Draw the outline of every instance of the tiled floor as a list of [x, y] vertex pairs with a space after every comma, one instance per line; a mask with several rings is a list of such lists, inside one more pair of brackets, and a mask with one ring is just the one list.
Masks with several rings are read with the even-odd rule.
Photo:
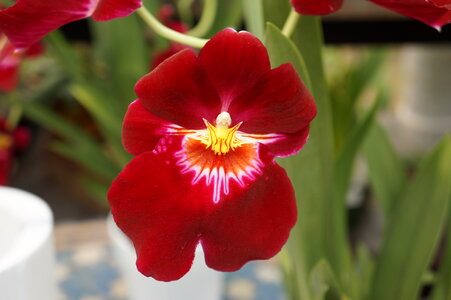
[[[56, 226], [55, 237], [57, 252], [57, 264], [56, 271], [60, 295], [59, 300], [127, 300], [127, 289], [116, 266], [113, 258], [111, 246], [106, 236], [106, 224], [103, 218], [91, 221], [64, 223]], [[250, 263], [237, 272], [226, 274], [222, 300], [285, 300], [281, 284], [281, 274], [274, 261], [260, 261]]]

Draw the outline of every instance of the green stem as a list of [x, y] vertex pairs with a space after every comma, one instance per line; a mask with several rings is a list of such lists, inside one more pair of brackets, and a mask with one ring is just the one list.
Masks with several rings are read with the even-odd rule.
[[202, 39], [183, 34], [173, 30], [165, 26], [160, 22], [143, 6], [137, 10], [138, 15], [158, 34], [163, 37], [170, 40], [183, 44], [197, 48], [201, 48], [209, 41], [206, 39]]
[[243, 6], [245, 17], [246, 25], [248, 30], [261, 40], [263, 40], [264, 34], [264, 14], [262, 0], [243, 0]]
[[291, 11], [283, 27], [282, 32], [285, 36], [289, 38], [292, 34], [299, 20], [301, 15], [296, 12], [297, 11], [292, 10]]
[[207, 34], [213, 23], [216, 15], [217, 9], [217, 0], [204, 0], [203, 5], [203, 9], [201, 18], [197, 25], [192, 29], [188, 32], [189, 35], [197, 37], [201, 37]]

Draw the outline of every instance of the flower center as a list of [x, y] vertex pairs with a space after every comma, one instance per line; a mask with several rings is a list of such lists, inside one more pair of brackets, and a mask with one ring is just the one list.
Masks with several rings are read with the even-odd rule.
[[207, 128], [207, 134], [203, 137], [202, 142], [206, 146], [207, 150], [209, 148], [217, 155], [222, 155], [227, 153], [231, 150], [235, 150], [236, 148], [241, 146], [243, 142], [236, 137], [236, 133], [242, 122], [236, 125], [231, 128], [229, 128], [232, 122], [229, 112], [221, 112], [216, 119], [216, 127], [203, 118], [203, 120]]

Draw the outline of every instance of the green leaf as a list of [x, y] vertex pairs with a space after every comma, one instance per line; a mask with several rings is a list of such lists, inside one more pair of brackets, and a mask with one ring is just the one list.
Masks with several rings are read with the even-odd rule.
[[[297, 155], [286, 158], [280, 161], [287, 171], [295, 189], [298, 203], [298, 222], [292, 231], [287, 247], [287, 251], [291, 260], [295, 265], [295, 272], [298, 283], [297, 295], [302, 299], [310, 300], [312, 291], [308, 287], [310, 270], [322, 259], [328, 256], [328, 253], [341, 252], [337, 247], [343, 246], [332, 244], [330, 237], [346, 229], [336, 226], [337, 215], [344, 216], [332, 204], [333, 144], [332, 125], [330, 110], [330, 104], [325, 89], [327, 89], [323, 72], [313, 69], [318, 67], [322, 70], [322, 34], [317, 18], [306, 17], [309, 22], [304, 22], [301, 32], [309, 32], [308, 47], [300, 49], [281, 36], [279, 30], [273, 25], [268, 25], [268, 34], [266, 41], [272, 66], [289, 61], [298, 69], [303, 76], [311, 79], [311, 91], [317, 103], [318, 111], [316, 119], [312, 122], [309, 140], [302, 151]], [[316, 62], [305, 61], [307, 72], [302, 62], [302, 57], [308, 57]]]
[[100, 203], [107, 204], [107, 195], [109, 187], [109, 184], [97, 182], [96, 180], [90, 177], [81, 177], [79, 181], [86, 190], [97, 199]]
[[105, 157], [100, 146], [95, 147], [87, 147], [81, 144], [65, 143], [59, 142], [55, 142], [51, 145], [50, 149], [64, 157], [65, 157], [73, 161], [87, 170], [93, 173], [94, 175], [102, 177], [106, 181], [112, 181], [119, 172], [119, 169], [115, 167], [114, 163]]
[[316, 266], [314, 266], [310, 275], [310, 281], [312, 292], [312, 300], [323, 300], [325, 297], [327, 292], [330, 288], [330, 277], [333, 277], [330, 267], [325, 260], [320, 260]]
[[377, 49], [373, 48], [365, 57], [362, 61], [355, 66], [348, 76], [347, 81], [346, 89], [349, 89], [347, 94], [349, 103], [348, 106], [350, 107], [354, 107], [357, 100], [362, 93], [373, 81], [377, 76], [384, 62], [386, 57], [386, 53], [385, 49]]
[[433, 292], [431, 299], [434, 300], [451, 300], [451, 204], [447, 204], [449, 205], [448, 210], [448, 221], [446, 241], [446, 245], [443, 257], [440, 266], [438, 277], [436, 283], [434, 287]]
[[[99, 125], [104, 127], [116, 132], [120, 135], [122, 121], [121, 116], [116, 116], [116, 114], [110, 109], [111, 105], [107, 105], [108, 100], [108, 95], [103, 94], [102, 92], [98, 90], [94, 87], [87, 84], [73, 84], [70, 89], [71, 93], [75, 98], [91, 115], [94, 119], [98, 121]], [[125, 111], [122, 113], [125, 114]]]
[[64, 138], [73, 141], [77, 140], [87, 144], [92, 143], [90, 137], [67, 121], [56, 114], [45, 106], [40, 104], [41, 100], [45, 100], [54, 96], [59, 89], [66, 84], [65, 79], [59, 79], [50, 83], [49, 84], [33, 94], [31, 98], [23, 100], [17, 100], [13, 102], [20, 106], [27, 117], [51, 131], [58, 134]]
[[393, 205], [400, 197], [402, 192], [406, 185], [407, 179], [402, 161], [398, 156], [390, 141], [388, 136], [384, 129], [377, 124], [373, 124], [372, 128], [367, 136], [363, 145], [363, 150], [368, 166], [371, 185], [375, 193], [377, 199], [382, 208], [386, 219], [389, 219], [391, 214]]
[[47, 35], [45, 39], [47, 43], [50, 53], [58, 60], [59, 64], [63, 69], [72, 79], [77, 80], [83, 80], [86, 75], [86, 71], [83, 67], [84, 65], [81, 59], [76, 51], [70, 45], [59, 30], [56, 30], [51, 33]]
[[217, 12], [215, 20], [207, 36], [211, 37], [212, 36], [221, 30], [227, 27], [231, 27], [237, 29], [241, 26], [242, 18], [242, 0], [228, 0], [226, 1], [218, 0], [217, 7]]
[[263, 40], [264, 34], [264, 16], [262, 0], [242, 0], [243, 4], [244, 17], [246, 25], [247, 30], [249, 31], [261, 40]]
[[137, 15], [132, 15], [125, 18], [121, 18], [105, 22], [99, 22], [91, 21], [90, 23], [94, 36], [94, 41], [95, 61], [101, 64], [103, 80], [107, 82], [111, 97], [115, 100], [121, 102], [122, 112], [125, 112], [128, 105], [136, 97], [134, 93], [134, 87], [139, 78], [149, 71], [149, 62], [150, 52], [146, 45], [144, 34]]
[[373, 274], [374, 274], [374, 262], [371, 254], [367, 248], [363, 245], [358, 245], [356, 253], [355, 270], [356, 276], [354, 276], [355, 280], [353, 284], [354, 284], [354, 290], [356, 291], [356, 295], [355, 299], [366, 299], [369, 292]]
[[[356, 126], [349, 139], [345, 145], [343, 150], [338, 156], [336, 162], [334, 182], [334, 202], [340, 201], [339, 207], [345, 206], [345, 198], [349, 187], [353, 166], [357, 153], [374, 121], [376, 113], [381, 103], [385, 100], [386, 94], [382, 92], [378, 97], [362, 122]], [[343, 223], [341, 226], [347, 227]]]
[[266, 0], [263, 0], [264, 14], [265, 20], [273, 24], [279, 28], [282, 28], [288, 16], [291, 9], [291, 5], [290, 5], [289, 1]]
[[291, 40], [286, 37], [282, 33], [279, 28], [274, 25], [267, 22], [265, 40], [265, 44], [270, 55], [271, 61], [271, 67], [275, 68], [283, 64], [288, 62], [292, 63], [298, 73], [301, 77], [303, 81], [310, 90], [311, 88], [311, 83], [305, 63], [299, 51]]
[[445, 137], [442, 141], [422, 163], [414, 180], [408, 187], [402, 197], [396, 204], [389, 222], [380, 255], [376, 262], [376, 268], [369, 300], [383, 300], [416, 299], [421, 286], [421, 281], [434, 253], [448, 211], [447, 209], [451, 195], [451, 137]]
[[[337, 152], [341, 151], [345, 142], [349, 138], [349, 133], [354, 128], [356, 121], [356, 103], [378, 75], [382, 65], [385, 60], [385, 51], [378, 49], [371, 49], [370, 51], [366, 51], [364, 56], [349, 67], [349, 63], [340, 67], [341, 71], [330, 81], [331, 90], [334, 132], [336, 149]], [[343, 60], [342, 56], [338, 55], [335, 59], [339, 60]]]
[[346, 213], [346, 208], [343, 203], [333, 202], [334, 146], [331, 106], [323, 67], [322, 48], [324, 46], [320, 18], [311, 16], [302, 16], [291, 38], [305, 60], [312, 85], [311, 91], [317, 105], [318, 114], [312, 123], [309, 140], [303, 151], [293, 159], [300, 161], [296, 163], [296, 171], [293, 175], [296, 192], [300, 197], [299, 221], [301, 240], [304, 244], [308, 244], [303, 251], [307, 258], [306, 264], [310, 268], [321, 258], [326, 257], [340, 281], [350, 280], [346, 278], [350, 272], [350, 256], [346, 234]]
[[341, 293], [338, 282], [331, 268], [329, 263], [323, 259], [318, 262], [312, 269], [309, 278], [312, 292], [312, 296], [311, 300], [322, 300], [326, 298], [326, 294], [328, 299], [347, 299], [347, 297]]
[[74, 125], [65, 120], [37, 102], [30, 101], [26, 103], [21, 103], [25, 115], [48, 130], [61, 136], [68, 144], [60, 143], [52, 149], [82, 165], [98, 175], [103, 176], [110, 180], [119, 172], [119, 168], [115, 167], [112, 161], [106, 157], [100, 144], [80, 130]]

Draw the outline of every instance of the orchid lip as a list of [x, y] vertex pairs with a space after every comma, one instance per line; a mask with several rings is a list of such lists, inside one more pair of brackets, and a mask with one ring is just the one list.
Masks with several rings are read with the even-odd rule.
[[214, 125], [203, 119], [207, 129], [201, 130], [186, 131], [184, 141], [181, 150], [175, 154], [178, 161], [178, 165], [182, 168], [182, 173], [188, 173], [192, 172], [192, 185], [200, 184], [202, 178], [207, 186], [212, 185], [212, 203], [218, 203], [224, 196], [229, 194], [230, 186], [232, 181], [243, 188], [248, 180], [253, 181], [263, 168], [263, 164], [258, 155], [258, 143], [247, 138], [238, 130], [242, 123], [241, 122], [231, 127], [232, 119], [228, 112], [221, 112], [217, 117]]

